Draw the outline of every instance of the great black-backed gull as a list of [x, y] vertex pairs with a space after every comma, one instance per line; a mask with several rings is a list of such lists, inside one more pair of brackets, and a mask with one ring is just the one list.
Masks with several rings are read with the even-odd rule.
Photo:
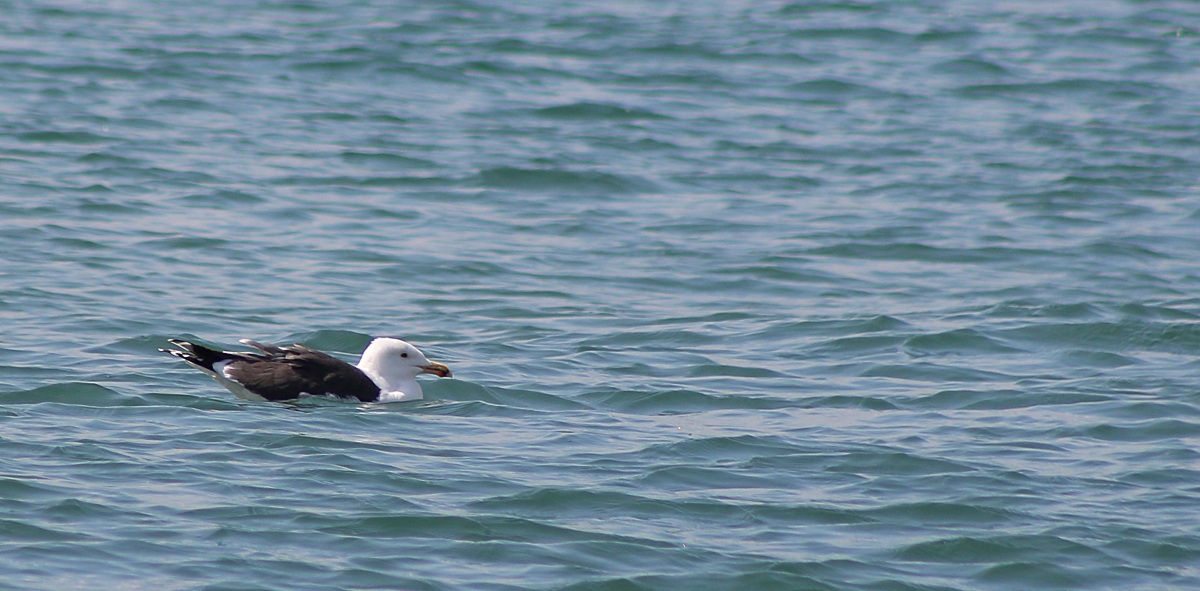
[[371, 341], [355, 366], [322, 352], [298, 344], [283, 347], [259, 343], [248, 339], [239, 341], [260, 352], [242, 352], [220, 351], [179, 339], [167, 339], [182, 350], [160, 349], [185, 361], [209, 375], [240, 399], [255, 401], [286, 401], [308, 396], [327, 396], [365, 402], [397, 402], [423, 399], [423, 391], [415, 378], [422, 372], [448, 378], [452, 373], [446, 365], [428, 360], [424, 354], [411, 344], [397, 338], [381, 337]]

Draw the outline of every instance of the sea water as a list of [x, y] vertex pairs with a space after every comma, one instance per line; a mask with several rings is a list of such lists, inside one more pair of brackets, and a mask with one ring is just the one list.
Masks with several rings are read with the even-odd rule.
[[[972, 590], [1200, 588], [1200, 231], [1200, 8], [1188, 1], [817, 0], [656, 2], [291, 0], [105, 2], [0, 0], [0, 587], [5, 589], [298, 590]], [[244, 403], [158, 348], [175, 336], [233, 348], [240, 338], [309, 345], [351, 360], [377, 334], [402, 336], [454, 370], [454, 379], [425, 380], [426, 401], [393, 405]]]

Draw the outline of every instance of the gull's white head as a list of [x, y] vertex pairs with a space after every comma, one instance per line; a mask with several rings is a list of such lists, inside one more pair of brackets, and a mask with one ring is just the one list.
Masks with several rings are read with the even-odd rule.
[[446, 365], [431, 361], [416, 347], [405, 341], [390, 337], [381, 337], [373, 340], [364, 351], [357, 367], [372, 379], [381, 389], [383, 396], [391, 401], [420, 399], [424, 396], [422, 390], [415, 378], [422, 373], [427, 373], [442, 377], [451, 377], [451, 371]]

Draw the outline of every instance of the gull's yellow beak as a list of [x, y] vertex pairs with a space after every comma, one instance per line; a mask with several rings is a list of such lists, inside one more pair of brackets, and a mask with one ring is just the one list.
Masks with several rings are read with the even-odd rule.
[[422, 373], [429, 373], [443, 378], [447, 377], [451, 377], [452, 373], [449, 367], [443, 364], [435, 362], [430, 362], [430, 364], [425, 366], [421, 366]]

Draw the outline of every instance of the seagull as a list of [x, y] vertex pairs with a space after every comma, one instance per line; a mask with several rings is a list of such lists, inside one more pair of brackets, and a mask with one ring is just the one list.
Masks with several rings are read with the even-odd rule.
[[180, 349], [160, 349], [203, 371], [240, 399], [252, 401], [286, 401], [308, 396], [325, 396], [343, 400], [386, 403], [419, 400], [423, 398], [422, 388], [415, 378], [424, 372], [440, 377], [451, 377], [451, 371], [446, 365], [431, 361], [416, 347], [398, 338], [381, 337], [373, 339], [363, 352], [357, 365], [353, 365], [327, 354], [302, 345], [277, 346], [246, 339], [238, 341], [259, 351], [255, 352], [220, 351], [184, 340], [167, 339]]

